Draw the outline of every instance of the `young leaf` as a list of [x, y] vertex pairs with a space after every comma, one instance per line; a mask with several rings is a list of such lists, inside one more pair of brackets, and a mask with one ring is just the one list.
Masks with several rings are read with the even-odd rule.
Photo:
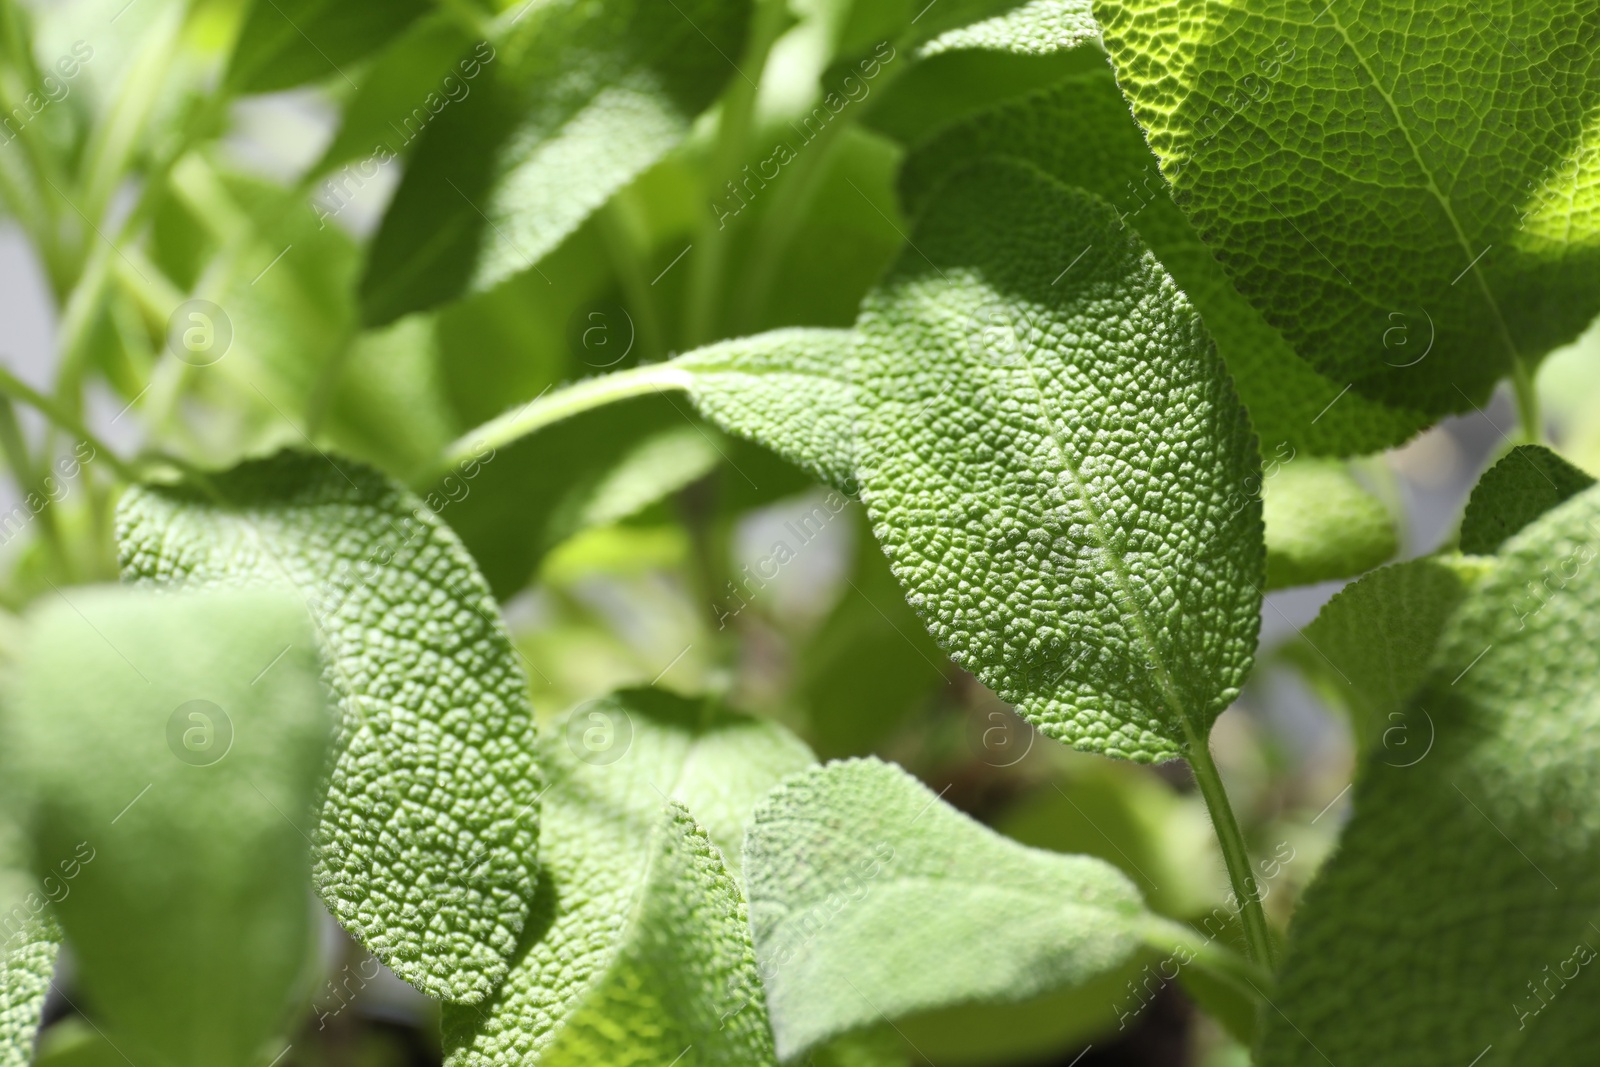
[[[620, 1012], [630, 1030], [645, 1020], [683, 1038], [673, 1049], [646, 1053], [665, 1064], [691, 1043], [710, 1062], [760, 1061], [765, 1008], [758, 978], [741, 963], [712, 977], [679, 966], [702, 951], [722, 960], [732, 959], [730, 910], [739, 895], [714, 869], [701, 838], [673, 816], [681, 838], [657, 836], [664, 799], [693, 810], [724, 857], [736, 863], [746, 821], [758, 798], [784, 775], [810, 764], [811, 755], [800, 742], [776, 725], [717, 711], [656, 690], [632, 690], [581, 705], [541, 741], [542, 761], [551, 782], [545, 800], [540, 894], [510, 977], [486, 1004], [445, 1006], [442, 1021], [447, 1062], [454, 1067], [494, 1067], [502, 1063], [636, 1062], [614, 1047], [601, 1054], [592, 1044]], [[614, 999], [633, 982], [645, 982], [645, 959], [657, 974], [634, 993], [640, 1005], [621, 1010]], [[698, 888], [669, 887], [691, 859]], [[645, 1008], [645, 997], [688, 998], [666, 1007]], [[685, 918], [685, 907], [716, 919], [710, 925]], [[676, 950], [662, 943], [676, 934], [691, 944]]]
[[119, 506], [116, 535], [125, 578], [130, 581], [203, 587], [275, 582], [295, 586], [311, 605], [327, 663], [327, 679], [342, 705], [343, 729], [317, 836], [316, 883], [332, 914], [402, 978], [434, 997], [479, 1001], [503, 979], [532, 898], [539, 783], [526, 681], [486, 585], [454, 534], [421, 501], [368, 467], [322, 455], [285, 452], [208, 477], [208, 488], [151, 486], [132, 489]]
[[1445, 556], [1412, 560], [1374, 570], [1335, 595], [1301, 634], [1309, 651], [1298, 658], [1324, 678], [1328, 691], [1350, 708], [1353, 727], [1363, 747], [1382, 739], [1391, 752], [1391, 761], [1405, 761], [1427, 744], [1425, 731], [1412, 729], [1404, 711], [1408, 701], [1426, 679], [1444, 629], [1467, 594], [1490, 569], [1483, 561]]
[[[1575, 338], [1600, 309], [1600, 250], [1595, 111], [1600, 104], [1600, 69], [1587, 61], [1599, 22], [1590, 4], [1567, 0], [1531, 7], [1509, 0], [1489, 0], [1466, 9], [1398, 0], [1313, 6], [1300, 0], [1228, 0], [1195, 8], [1156, 0], [1102, 0], [1096, 6], [1119, 79], [1181, 205], [1244, 293], [1303, 356], [1333, 381], [1369, 396], [1437, 413], [1465, 409], [1509, 370], [1523, 376], [1549, 349]], [[1392, 347], [1396, 329], [1412, 335], [1405, 350]]]
[[481, 59], [485, 67], [470, 95], [441, 109], [418, 144], [371, 249], [360, 291], [366, 322], [376, 325], [493, 285], [534, 265], [609, 197], [683, 140], [694, 117], [712, 102], [730, 77], [742, 77], [734, 65], [741, 52], [750, 6], [745, 0], [686, 0], [668, 5], [642, 0], [556, 0], [529, 9]]
[[929, 57], [946, 52], [971, 49], [1008, 52], [1036, 56], [1069, 49], [1097, 37], [1099, 31], [1093, 19], [1090, 0], [1025, 0], [1015, 7], [977, 22], [941, 33], [918, 48], [918, 57]]
[[790, 328], [710, 345], [681, 356], [672, 364], [689, 373], [687, 391], [699, 410], [723, 429], [766, 446], [830, 486], [849, 488], [854, 472], [851, 450], [849, 357], [854, 334], [850, 330]]
[[1307, 459], [1282, 464], [1263, 484], [1263, 511], [1267, 552], [1267, 590], [1278, 589], [1358, 575], [1391, 559], [1399, 545], [1393, 517], [1380, 501], [1356, 481], [1342, 462]]
[[1339, 848], [1298, 905], [1290, 948], [1256, 1061], [1267, 1067], [1330, 1062], [1344, 1064], [1478, 1063], [1482, 1066], [1582, 1062], [1600, 1035], [1592, 1003], [1597, 981], [1595, 917], [1600, 906], [1594, 859], [1600, 840], [1594, 769], [1600, 762], [1600, 511], [1600, 492], [1591, 489], [1546, 514], [1504, 545], [1498, 563], [1449, 623], [1425, 687], [1410, 703], [1413, 729], [1434, 731], [1432, 749], [1421, 759], [1369, 758], [1354, 789], [1354, 813]]
[[[1109, 70], [1103, 68], [1064, 79], [1060, 84], [960, 124], [918, 149], [908, 160], [901, 179], [903, 195], [914, 210], [925, 201], [945, 174], [963, 161], [990, 153], [1022, 157], [1062, 181], [1101, 195], [1115, 206], [1123, 222], [1136, 230], [1198, 310], [1227, 365], [1267, 455], [1283, 449], [1319, 455], [1350, 455], [1379, 451], [1402, 442], [1429, 421], [1425, 415], [1376, 403], [1323, 376], [1297, 356], [1281, 334], [1241, 295], [1176, 204], [1137, 123], [1133, 120]], [[1405, 329], [1386, 334], [1398, 363], [1408, 349]]]
[[1264, 558], [1259, 499], [1239, 491], [1259, 470], [1259, 456], [1242, 407], [1194, 309], [1137, 239], [1096, 196], [1065, 188], [1024, 164], [985, 160], [953, 176], [933, 198], [897, 268], [863, 306], [856, 349], [856, 456], [863, 497], [894, 571], [940, 645], [1048, 735], [1082, 749], [1143, 761], [1167, 760], [1201, 744], [1216, 716], [1231, 702], [1250, 667], [1257, 633]]
[[31, 615], [29, 638], [4, 704], [8, 773], [21, 783], [34, 876], [59, 880], [61, 861], [73, 860], [77, 873], [53, 907], [74, 947], [81, 983], [114, 1040], [145, 1060], [179, 1066], [250, 1063], [287, 1020], [290, 993], [312, 945], [309, 839], [301, 826], [314, 808], [336, 720], [320, 682], [316, 643], [301, 602], [282, 589], [167, 595], [122, 589], [77, 590]]
[[699, 1063], [777, 1067], [772, 1036], [762, 999], [744, 897], [708, 835], [681, 805], [669, 802], [656, 830], [632, 922], [602, 978], [584, 994], [581, 1007], [568, 1018], [539, 1062], [547, 1067], [581, 1067], [601, 1063], [667, 1063], [691, 1050]]
[[1595, 479], [1542, 445], [1518, 445], [1484, 473], [1472, 491], [1462, 521], [1459, 546], [1465, 554], [1494, 555], [1507, 540], [1547, 511], [1594, 484]]
[[411, 22], [430, 11], [428, 0], [256, 0], [250, 7], [226, 74], [227, 87], [236, 92], [264, 92], [285, 89], [310, 81], [333, 79], [355, 88], [344, 68], [356, 63], [404, 31]]
[[752, 819], [744, 848], [752, 926], [780, 1058], [791, 1060], [842, 1034], [917, 1012], [968, 1002], [1020, 1002], [1060, 988], [1080, 986], [1130, 961], [1148, 940], [1161, 944], [1154, 920], [1130, 880], [1104, 861], [1027, 848], [1001, 837], [945, 804], [931, 791], [896, 766], [867, 758], [831, 764], [792, 776], [761, 801]]

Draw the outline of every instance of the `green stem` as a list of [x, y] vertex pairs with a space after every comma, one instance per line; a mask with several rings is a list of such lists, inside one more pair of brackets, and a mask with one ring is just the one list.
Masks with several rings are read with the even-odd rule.
[[633, 316], [641, 359], [658, 360], [665, 351], [663, 336], [649, 280], [642, 269], [639, 244], [634, 238], [634, 229], [624, 191], [605, 206], [599, 214], [600, 228], [620, 286]]
[[643, 365], [608, 375], [581, 380], [569, 386], [541, 395], [523, 406], [512, 410], [467, 433], [447, 447], [440, 461], [437, 473], [441, 474], [456, 466], [476, 458], [486, 449], [498, 449], [542, 428], [614, 402], [667, 390], [686, 391], [691, 383], [690, 374], [670, 362]]
[[757, 0], [749, 42], [738, 73], [724, 97], [718, 121], [717, 137], [708, 173], [711, 186], [695, 242], [684, 336], [686, 346], [696, 347], [716, 338], [719, 327], [718, 314], [728, 253], [729, 232], [723, 219], [719, 219], [710, 202], [721, 195], [721, 183], [735, 181], [747, 153], [759, 84], [770, 48], [780, 34], [787, 17], [787, 6], [780, 0]]
[[1151, 917], [1140, 932], [1144, 943], [1160, 953], [1186, 953], [1191, 958], [1185, 963], [1190, 963], [1258, 1000], [1268, 997], [1273, 986], [1273, 977], [1267, 969], [1186, 925], [1158, 917]]
[[49, 505], [49, 496], [38, 468], [30, 455], [9, 397], [0, 396], [0, 446], [20, 488], [26, 493], [47, 502], [34, 513], [39, 520], [43, 535], [42, 540], [62, 577], [71, 578], [70, 555], [67, 550], [53, 511]]
[[1525, 361], [1519, 356], [1512, 361], [1512, 379], [1523, 439], [1528, 443], [1541, 444], [1544, 439], [1543, 428], [1540, 416], [1537, 388]]
[[1185, 722], [1185, 730], [1189, 735], [1188, 760], [1214, 825], [1232, 887], [1236, 898], [1250, 956], [1253, 962], [1269, 969], [1275, 966], [1271, 937], [1242, 832], [1233, 811], [1219, 772], [1212, 758], [1207, 740], [1195, 734]]
[[50, 398], [40, 393], [4, 369], [0, 367], [0, 391], [34, 407], [60, 428], [91, 445], [111, 469], [127, 482], [137, 482], [140, 476], [133, 466], [123, 460], [107, 445], [84, 426], [81, 421]]

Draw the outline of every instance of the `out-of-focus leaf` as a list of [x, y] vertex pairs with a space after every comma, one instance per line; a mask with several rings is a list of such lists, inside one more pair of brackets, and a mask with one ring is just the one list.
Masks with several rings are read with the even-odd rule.
[[472, 51], [473, 42], [457, 18], [442, 12], [418, 19], [391, 42], [361, 76], [360, 85], [342, 110], [339, 129], [311, 173], [322, 176], [353, 159], [404, 155], [434, 117], [430, 102], [449, 101], [448, 107], [473, 93], [484, 65]]
[[241, 29], [225, 80], [229, 89], [238, 92], [262, 92], [284, 89], [307, 82], [338, 78], [356, 87], [345, 69], [382, 47], [432, 8], [426, 0], [255, 0]]
[[584, 528], [625, 518], [708, 473], [721, 459], [715, 430], [698, 423], [686, 398], [662, 395], [641, 397], [584, 413], [502, 446], [480, 449], [476, 458], [442, 476], [426, 496], [461, 537], [498, 596], [509, 596], [527, 583], [545, 553]]
[[736, 70], [749, 13], [745, 0], [687, 0], [665, 5], [646, 0], [594, 3], [587, 0], [557, 0], [533, 7], [481, 58], [487, 67], [470, 96], [440, 111], [417, 148], [372, 247], [360, 289], [364, 319], [374, 325], [487, 288], [533, 266], [614, 193], [682, 141], [694, 117], [710, 104]]
[[327, 679], [343, 705], [342, 734], [317, 832], [316, 882], [333, 915], [400, 977], [433, 996], [472, 1002], [483, 999], [503, 979], [532, 899], [540, 785], [525, 675], [484, 580], [458, 539], [420, 499], [365, 465], [321, 454], [285, 452], [209, 476], [204, 489], [186, 485], [136, 487], [121, 499], [117, 524], [118, 552], [127, 581], [220, 588], [269, 582], [291, 584], [313, 607], [328, 666]]
[[1267, 551], [1266, 588], [1271, 590], [1355, 576], [1391, 559], [1399, 546], [1394, 518], [1379, 499], [1359, 483], [1341, 461], [1307, 458], [1281, 464], [1262, 483], [1263, 513]]
[[924, 57], [964, 50], [996, 51], [1038, 56], [1068, 50], [1098, 37], [1098, 28], [1094, 21], [1089, 0], [1024, 0], [1016, 6], [971, 24], [943, 32], [920, 46], [917, 53]]
[[1392, 764], [1407, 762], [1429, 746], [1433, 729], [1424, 730], [1422, 720], [1411, 721], [1404, 713], [1407, 703], [1429, 674], [1439, 640], [1463, 599], [1490, 570], [1489, 562], [1441, 555], [1408, 561], [1374, 570], [1333, 597], [1301, 635], [1310, 651], [1296, 657], [1324, 679], [1326, 693], [1349, 707], [1355, 735], [1364, 748], [1382, 740]]
[[[746, 930], [742, 901], [719, 860], [737, 861], [746, 823], [757, 799], [781, 777], [812, 762], [807, 749], [783, 729], [652, 690], [631, 690], [573, 708], [560, 728], [543, 734], [542, 761], [549, 775], [539, 901], [509, 978], [485, 1005], [445, 1007], [443, 1022], [446, 1059], [450, 1067], [496, 1067], [504, 1063], [667, 1063], [689, 1045], [710, 1063], [761, 1063], [766, 1026], [761, 985], [752, 960], [726, 966], [739, 952], [731, 940]], [[648, 1038], [648, 1052], [635, 1054], [610, 1042], [637, 1033], [640, 1021], [677, 1045], [664, 1051]], [[660, 833], [662, 806], [669, 801], [698, 812], [704, 834], [686, 828], [681, 814], [673, 817], [678, 839]], [[667, 877], [686, 863], [699, 872], [687, 886]], [[710, 967], [691, 965], [701, 953], [726, 962]], [[642, 964], [653, 956], [655, 974]], [[674, 936], [688, 943], [674, 949]]]
[[1546, 512], [1595, 483], [1594, 478], [1541, 445], [1518, 445], [1481, 476], [1470, 497], [1463, 517], [1460, 535], [1460, 551], [1470, 554], [1493, 555], [1512, 536]]
[[807, 708], [808, 736], [823, 758], [870, 754], [944, 682], [948, 661], [909, 606], [873, 537], [862, 507], [850, 506], [858, 530], [855, 565], [835, 607], [797, 652], [796, 694]]
[[36, 877], [60, 877], [59, 861], [72, 860], [78, 873], [53, 907], [75, 949], [82, 984], [109, 1031], [147, 1061], [195, 1067], [251, 1062], [287, 1022], [289, 993], [312, 946], [309, 839], [304, 828], [315, 805], [336, 720], [320, 684], [317, 645], [301, 602], [282, 589], [166, 595], [141, 590], [74, 590], [70, 600], [48, 603], [31, 617], [27, 651], [5, 701], [8, 771], [24, 783], [26, 828]]

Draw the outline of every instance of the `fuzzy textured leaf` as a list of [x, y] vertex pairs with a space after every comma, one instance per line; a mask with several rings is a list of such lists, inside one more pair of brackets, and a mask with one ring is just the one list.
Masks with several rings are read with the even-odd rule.
[[1097, 37], [1098, 29], [1093, 19], [1090, 0], [1026, 0], [1015, 7], [977, 22], [941, 33], [918, 49], [919, 57], [929, 57], [946, 52], [972, 49], [1007, 52], [1033, 56], [1046, 55], [1071, 48]]
[[[543, 872], [537, 904], [509, 979], [485, 1005], [446, 1005], [442, 1021], [447, 1062], [453, 1067], [505, 1067], [564, 1062], [667, 1063], [691, 1042], [707, 1062], [766, 1062], [771, 1053], [759, 980], [729, 943], [732, 908], [743, 911], [742, 899], [713, 862], [704, 838], [674, 815], [675, 834], [660, 835], [663, 802], [668, 799], [692, 811], [727, 861], [737, 862], [746, 822], [759, 797], [785, 775], [813, 761], [805, 746], [782, 728], [652, 690], [630, 690], [580, 705], [542, 739], [542, 757], [549, 779], [540, 856]], [[628, 989], [672, 1000], [647, 1021], [683, 1039], [666, 1053], [647, 1041], [634, 1050], [596, 1045], [605, 1026], [633, 1033], [640, 1020], [629, 1006], [621, 1023], [610, 1016]], [[710, 924], [688, 918], [685, 909], [719, 917]], [[698, 943], [677, 949], [663, 943], [674, 936]], [[673, 883], [686, 877], [696, 888]]]
[[847, 489], [853, 480], [852, 432], [850, 424], [851, 394], [848, 365], [854, 334], [849, 329], [789, 328], [710, 345], [683, 355], [672, 363], [690, 373], [686, 390], [702, 414], [725, 430], [764, 445], [829, 485]]
[[[1363, 394], [1437, 413], [1466, 409], [1519, 360], [1526, 366], [1581, 333], [1600, 305], [1600, 90], [1600, 66], [1592, 62], [1600, 11], [1585, 0], [1530, 5], [1492, 0], [1462, 6], [1410, 0], [1312, 5], [1301, 0], [1233, 0], [1197, 5], [1158, 0], [1101, 0], [1095, 5], [1120, 82], [1184, 210], [1238, 285], [1299, 352], [1326, 376]], [[1418, 335], [1402, 357], [1389, 344], [1397, 327]]]
[[441, 110], [419, 143], [371, 248], [361, 292], [365, 320], [375, 325], [486, 288], [535, 265], [610, 196], [684, 140], [696, 115], [709, 106], [736, 69], [750, 10], [746, 0], [682, 0], [665, 4], [649, 0], [555, 0], [532, 6], [489, 51], [473, 93]]
[[1281, 465], [1263, 484], [1263, 511], [1267, 552], [1266, 575], [1269, 590], [1356, 576], [1391, 559], [1399, 546], [1394, 519], [1382, 502], [1356, 480], [1342, 462], [1306, 458]]
[[314, 933], [307, 898], [311, 859], [303, 824], [314, 809], [337, 719], [321, 684], [316, 641], [302, 603], [283, 588], [163, 595], [147, 590], [101, 588], [49, 601], [31, 616], [27, 644], [5, 699], [7, 773], [22, 784], [23, 816], [35, 878], [60, 879], [59, 861], [73, 859], [76, 873], [53, 907], [74, 947], [81, 983], [113, 1038], [145, 1061], [184, 1067], [251, 1062], [282, 1024]]
[[914, 1013], [961, 1002], [1019, 1002], [1062, 987], [1078, 986], [1125, 963], [1139, 951], [1147, 910], [1131, 881], [1103, 860], [1027, 848], [1000, 836], [940, 801], [933, 792], [893, 765], [870, 759], [835, 763], [792, 776], [760, 803], [744, 844], [751, 919], [779, 1054], [788, 1061], [839, 1035]]
[[1428, 745], [1431, 732], [1421, 718], [1413, 725], [1404, 713], [1408, 702], [1427, 677], [1445, 627], [1474, 584], [1488, 572], [1488, 563], [1461, 557], [1441, 556], [1406, 561], [1374, 570], [1335, 595], [1302, 634], [1310, 653], [1298, 657], [1312, 670], [1325, 678], [1329, 692], [1349, 707], [1356, 734], [1363, 746], [1381, 741], [1388, 748], [1390, 763], [1407, 762]]
[[1259, 499], [1241, 490], [1260, 469], [1255, 439], [1229, 378], [1193, 308], [1138, 239], [1101, 199], [1063, 186], [1024, 164], [985, 160], [953, 176], [933, 198], [895, 271], [863, 305], [855, 363], [858, 478], [878, 537], [908, 597], [943, 648], [1049, 735], [1081, 749], [1142, 761], [1170, 759], [1197, 741], [1236, 695], [1252, 661], [1258, 628], [1264, 553]]
[[1593, 860], [1600, 844], [1600, 557], [1600, 491], [1591, 489], [1553, 510], [1506, 543], [1495, 566], [1449, 623], [1427, 683], [1409, 706], [1429, 713], [1438, 735], [1429, 755], [1405, 767], [1371, 754], [1354, 789], [1354, 813], [1339, 850], [1308, 889], [1294, 918], [1291, 944], [1257, 1060], [1266, 1067], [1294, 1064], [1469, 1064], [1480, 1067], [1586, 1062], [1600, 1038], [1600, 1016], [1591, 1008], [1600, 985], [1599, 947], [1600, 875]]
[[[1200, 313], [1232, 375], [1267, 455], [1282, 449], [1316, 455], [1353, 455], [1378, 451], [1400, 443], [1430, 421], [1424, 415], [1375, 402], [1323, 376], [1297, 356], [1282, 336], [1237, 289], [1176, 204], [1138, 124], [1133, 120], [1108, 68], [1069, 77], [1057, 84], [953, 127], [914, 152], [901, 175], [902, 193], [913, 208], [925, 201], [942, 177], [960, 161], [991, 153], [1022, 157], [1068, 185], [1078, 186], [1106, 198], [1141, 236]], [[1396, 353], [1406, 352], [1407, 332], [1401, 329], [1386, 335]]]
[[[0, 1067], [27, 1067], [32, 1062], [41, 1015], [59, 954], [61, 931], [51, 912], [49, 900], [52, 891], [59, 893], [59, 880], [41, 886], [27, 871], [27, 850], [9, 810], [14, 801], [14, 787], [6, 790], [7, 811], [0, 818], [0, 935], [5, 939], [0, 944]], [[76, 857], [68, 857], [57, 876], [79, 870]]]
[[454, 534], [415, 496], [363, 465], [319, 455], [285, 452], [210, 476], [212, 493], [185, 486], [135, 488], [118, 507], [117, 540], [126, 581], [205, 587], [287, 582], [309, 601], [322, 640], [329, 684], [341, 701], [343, 728], [317, 835], [316, 884], [333, 915], [401, 977], [429, 995], [471, 1002], [485, 997], [505, 976], [533, 896], [540, 785], [527, 683], [486, 584]]
[[1465, 554], [1494, 555], [1507, 540], [1547, 511], [1594, 484], [1596, 479], [1542, 445], [1518, 445], [1484, 473], [1473, 490], [1463, 516], [1460, 535], [1460, 548]]

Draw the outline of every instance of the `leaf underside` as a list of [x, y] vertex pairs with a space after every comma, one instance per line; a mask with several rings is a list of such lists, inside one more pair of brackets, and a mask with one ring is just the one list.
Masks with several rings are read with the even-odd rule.
[[1356, 480], [1342, 462], [1298, 457], [1277, 467], [1263, 482], [1263, 508], [1267, 553], [1267, 590], [1271, 590], [1355, 576], [1389, 560], [1399, 547], [1394, 519], [1381, 502]]
[[339, 921], [405, 980], [431, 996], [467, 1001], [482, 999], [503, 979], [533, 896], [540, 782], [527, 684], [487, 586], [455, 535], [418, 498], [363, 464], [285, 451], [209, 477], [217, 497], [186, 486], [132, 489], [118, 508], [117, 539], [125, 581], [202, 587], [287, 583], [305, 597], [318, 623], [329, 684], [341, 701], [342, 735], [316, 837], [315, 879], [322, 898]]
[[1027, 165], [991, 159], [958, 173], [933, 197], [896, 270], [864, 303], [854, 364], [858, 474], [877, 535], [910, 600], [942, 647], [1048, 735], [1082, 749], [1146, 762], [1178, 756], [1232, 700], [1252, 664], [1264, 568], [1260, 502], [1247, 488], [1260, 469], [1255, 439], [1225, 370], [1191, 305], [1133, 234], [1098, 197], [1061, 186]]

